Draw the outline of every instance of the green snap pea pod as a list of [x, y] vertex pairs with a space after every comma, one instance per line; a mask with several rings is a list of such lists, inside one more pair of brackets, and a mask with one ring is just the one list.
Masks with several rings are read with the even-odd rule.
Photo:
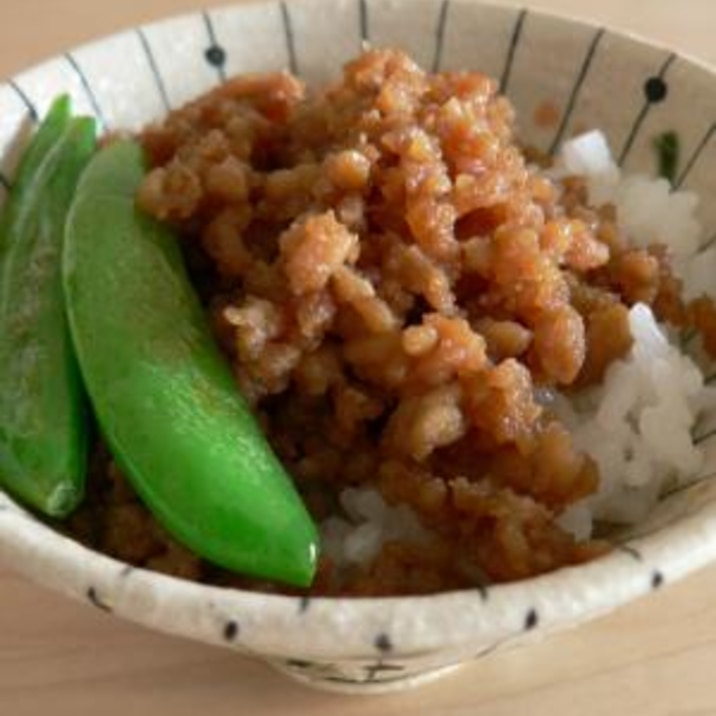
[[21, 163], [18, 182], [12, 191], [1, 222], [0, 249], [0, 485], [27, 504], [52, 517], [64, 517], [77, 506], [83, 495], [87, 439], [86, 415], [83, 390], [65, 316], [61, 270], [62, 247], [65, 221], [78, 179], [95, 148], [95, 123], [87, 117], [67, 121], [65, 102], [61, 101], [41, 127]]
[[18, 190], [22, 190], [28, 182], [32, 180], [39, 166], [55, 143], [68, 127], [72, 118], [72, 112], [71, 101], [68, 95], [61, 95], [54, 100], [30, 142], [24, 151], [14, 177], [14, 185]]
[[62, 95], [55, 100], [28, 145], [23, 151], [13, 179], [13, 186], [7, 197], [0, 216], [0, 250], [4, 245], [6, 238], [14, 233], [13, 224], [19, 221], [23, 209], [29, 206], [28, 198], [33, 192], [32, 182], [38, 177], [39, 166], [67, 128], [71, 119], [71, 103], [68, 95]]
[[303, 586], [310, 584], [316, 568], [317, 532], [290, 480], [264, 438], [211, 337], [204, 314], [187, 277], [178, 245], [170, 231], [135, 208], [134, 198], [145, 171], [142, 149], [134, 142], [123, 141], [109, 145], [97, 154], [82, 177], [68, 221], [64, 259], [64, 281], [71, 330], [85, 383], [101, 427], [116, 460], [156, 519], [177, 539], [207, 560], [232, 570]]

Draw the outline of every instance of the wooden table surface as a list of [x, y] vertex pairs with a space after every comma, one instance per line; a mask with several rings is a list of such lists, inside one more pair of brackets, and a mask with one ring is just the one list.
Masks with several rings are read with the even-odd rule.
[[[104, 716], [226, 714], [309, 714], [313, 716], [391, 714], [466, 716], [547, 715], [552, 716], [633, 715], [708, 716], [716, 714], [716, 566], [588, 626], [537, 645], [465, 667], [442, 681], [402, 694], [368, 698], [354, 698], [311, 691], [287, 680], [263, 665], [225, 651], [159, 635], [66, 600], [37, 587], [0, 564], [0, 715], [5, 716], [56, 716], [94, 714]], [[75, 44], [124, 27], [196, 7], [202, 0], [0, 0], [0, 76], [7, 75]], [[589, 18], [611, 26], [632, 30], [716, 64], [716, 1], [702, 0], [523, 0], [523, 4]]]

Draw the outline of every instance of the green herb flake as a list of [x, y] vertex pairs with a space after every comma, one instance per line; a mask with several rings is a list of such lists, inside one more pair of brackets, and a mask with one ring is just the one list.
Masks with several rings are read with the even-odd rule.
[[656, 137], [653, 143], [654, 148], [657, 154], [659, 176], [665, 178], [673, 185], [676, 180], [677, 169], [679, 164], [680, 152], [680, 147], [679, 138], [676, 132], [672, 131], [666, 131]]

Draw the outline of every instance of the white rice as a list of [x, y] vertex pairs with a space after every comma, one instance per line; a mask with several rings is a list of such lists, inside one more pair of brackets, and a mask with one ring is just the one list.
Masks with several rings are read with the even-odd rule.
[[709, 279], [716, 268], [716, 247], [706, 257], [700, 253], [698, 261], [694, 260], [702, 239], [702, 228], [695, 214], [698, 203], [698, 195], [687, 191], [672, 191], [670, 183], [665, 179], [638, 174], [623, 175], [614, 161], [604, 136], [600, 131], [593, 131], [565, 142], [555, 165], [554, 175], [581, 175], [586, 177], [590, 204], [597, 207], [609, 203], [615, 206], [620, 227], [634, 246], [647, 246], [654, 243], [668, 244], [673, 253], [675, 274], [684, 281], [684, 297], [689, 300], [709, 291], [714, 282]]
[[[581, 538], [591, 535], [594, 520], [629, 524], [643, 519], [654, 506], [665, 487], [696, 475], [703, 462], [703, 452], [693, 441], [693, 430], [704, 405], [715, 400], [712, 390], [705, 388], [703, 375], [693, 360], [684, 355], [665, 327], [658, 326], [649, 307], [637, 303], [630, 311], [629, 322], [634, 344], [629, 356], [612, 364], [602, 385], [569, 403], [564, 397], [556, 402], [558, 415], [573, 432], [576, 445], [594, 458], [600, 469], [600, 484], [597, 494], [569, 509], [559, 520], [563, 527]], [[636, 247], [662, 242], [673, 251], [674, 270], [683, 283], [684, 298], [689, 300], [710, 291], [716, 271], [716, 247], [699, 253], [703, 232], [696, 215], [698, 197], [692, 192], [672, 190], [668, 180], [640, 175], [623, 176], [612, 157], [603, 133], [593, 131], [565, 143], [556, 164], [557, 173], [583, 175], [586, 179], [590, 205], [614, 204], [620, 228]]]
[[600, 468], [599, 492], [570, 510], [559, 519], [562, 526], [580, 537], [590, 534], [593, 519], [619, 523], [632, 523], [640, 520], [651, 510], [663, 488], [697, 473], [703, 461], [702, 451], [692, 443], [692, 433], [703, 399], [703, 375], [693, 361], [670, 343], [647, 306], [638, 303], [629, 312], [629, 322], [634, 344], [629, 355], [611, 365], [601, 386], [584, 393], [572, 402], [560, 395], [554, 406], [558, 415], [572, 433], [576, 446], [592, 456]]
[[[581, 540], [590, 537], [595, 521], [629, 524], [641, 520], [654, 506], [665, 488], [695, 476], [703, 462], [703, 450], [692, 440], [693, 427], [706, 404], [716, 405], [716, 390], [704, 386], [703, 374], [692, 359], [683, 354], [668, 330], [657, 323], [649, 307], [639, 303], [630, 310], [629, 323], [634, 343], [629, 355], [611, 365], [602, 385], [571, 399], [552, 393], [550, 406], [574, 435], [575, 445], [595, 459], [601, 473], [598, 493], [576, 504], [558, 518], [561, 526]], [[593, 131], [565, 143], [550, 175], [556, 176], [579, 175], [586, 177], [590, 205], [615, 204], [619, 226], [634, 246], [664, 243], [673, 251], [675, 272], [683, 282], [686, 300], [710, 291], [716, 273], [716, 246], [699, 252], [702, 230], [695, 213], [699, 199], [689, 191], [672, 191], [667, 180], [638, 175], [623, 176], [614, 161], [603, 133]], [[386, 539], [420, 541], [427, 537], [415, 514], [408, 507], [389, 507], [373, 488], [348, 489], [341, 494], [344, 517], [331, 517], [321, 525], [324, 549], [338, 564], [369, 562]]]
[[429, 538], [429, 534], [422, 526], [414, 512], [406, 504], [395, 507], [387, 505], [379, 493], [373, 488], [363, 487], [361, 488], [346, 488], [341, 492], [340, 501], [344, 513], [343, 517], [331, 516], [321, 524], [322, 545], [324, 553], [336, 564], [353, 564], [367, 563], [376, 555], [384, 542], [395, 540], [411, 542], [420, 542]]

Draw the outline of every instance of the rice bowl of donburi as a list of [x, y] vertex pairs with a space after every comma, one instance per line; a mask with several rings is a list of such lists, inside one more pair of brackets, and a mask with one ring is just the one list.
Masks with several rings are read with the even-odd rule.
[[[716, 249], [711, 246], [708, 159], [716, 83], [685, 113], [669, 75], [704, 86], [705, 69], [638, 41], [547, 16], [464, 3], [423, 3], [436, 21], [439, 43], [400, 33], [401, 4], [339, 3], [329, 11], [346, 27], [357, 18], [357, 43], [308, 22], [314, 3], [258, 4], [166, 21], [98, 43], [73, 52], [84, 84], [44, 86], [43, 65], [15, 79], [42, 117], [54, 96], [67, 93], [104, 123], [104, 135], [68, 200], [58, 266], [68, 337], [98, 430], [79, 441], [84, 468], [71, 509], [22, 465], [34, 451], [17, 452], [0, 515], [0, 549], [35, 578], [150, 626], [250, 651], [309, 683], [347, 690], [385, 688], [602, 613], [713, 559], [712, 432], [716, 401], [711, 382], [716, 347]], [[124, 43], [156, 84], [151, 98], [143, 81], [131, 110], [91, 77], [110, 72], [112, 53]], [[238, 22], [288, 29], [258, 63], [237, 46]], [[16, 168], [17, 184], [6, 199], [6, 227], [31, 227], [16, 206], [46, 121]], [[608, 102], [599, 64], [625, 62], [624, 102]], [[468, 29], [493, 38], [482, 58], [464, 42]], [[44, 159], [34, 190], [61, 164], [61, 147]], [[202, 42], [197, 17], [212, 27], [212, 53], [190, 54]], [[548, 100], [562, 109], [551, 126], [535, 109]], [[323, 63], [310, 48], [323, 32], [331, 49]], [[190, 39], [180, 52], [165, 41], [180, 26]], [[36, 265], [18, 249], [6, 252], [8, 266]], [[591, 50], [567, 67], [577, 37]], [[9, 410], [2, 431], [11, 436], [21, 415]], [[179, 85], [175, 67], [183, 66], [188, 82]], [[5, 351], [16, 366], [10, 330]], [[7, 131], [18, 155], [17, 129]], [[563, 67], [550, 61], [563, 47]]]

